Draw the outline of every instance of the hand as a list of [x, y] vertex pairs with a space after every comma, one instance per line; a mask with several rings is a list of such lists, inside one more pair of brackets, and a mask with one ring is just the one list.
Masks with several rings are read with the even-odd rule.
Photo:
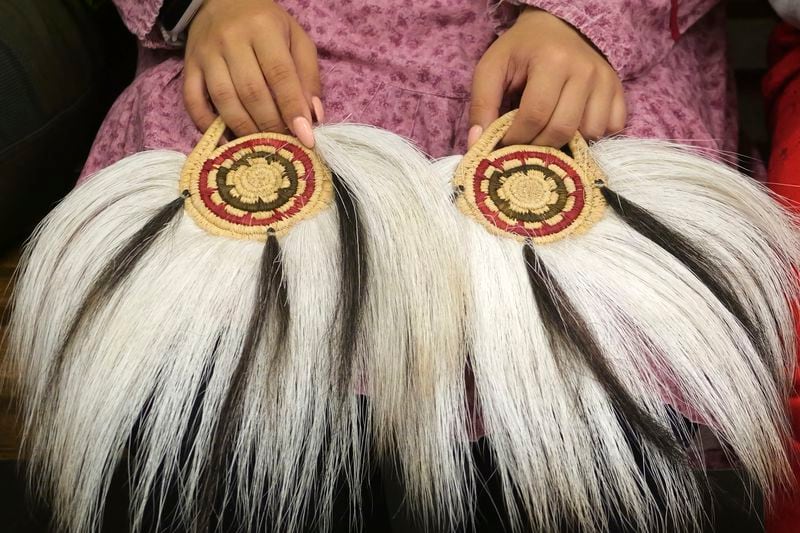
[[206, 0], [190, 25], [185, 56], [184, 101], [191, 119], [204, 132], [218, 113], [237, 136], [242, 136], [259, 132], [285, 132], [289, 130], [306, 146], [313, 147], [314, 140], [311, 128], [312, 108], [318, 121], [324, 120], [320, 98], [320, 83], [315, 45], [294, 19], [272, 0]]
[[488, 125], [497, 118], [504, 95], [522, 90], [519, 111], [503, 140], [503, 144], [530, 144], [560, 147], [567, 143], [578, 130], [588, 139], [595, 139], [621, 130], [625, 124], [627, 113], [621, 81], [611, 66], [574, 28], [551, 14], [535, 8], [529, 8], [522, 12], [513, 26], [496, 40], [483, 56], [475, 70], [470, 111], [469, 145], [473, 144]]

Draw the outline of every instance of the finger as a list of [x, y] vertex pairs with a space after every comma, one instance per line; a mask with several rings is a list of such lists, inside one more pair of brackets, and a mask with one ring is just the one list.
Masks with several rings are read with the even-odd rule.
[[589, 95], [589, 85], [583, 80], [571, 78], [564, 86], [555, 109], [545, 128], [533, 140], [532, 144], [559, 148], [565, 145], [574, 135], [580, 126]]
[[596, 140], [602, 137], [607, 131], [612, 108], [612, 104], [616, 91], [616, 85], [611, 78], [600, 81], [589, 96], [580, 126], [580, 132], [587, 139], [592, 140]]
[[229, 72], [227, 64], [221, 56], [216, 56], [205, 61], [204, 66], [204, 72], [209, 95], [214, 105], [228, 127], [238, 136], [242, 136], [252, 134], [258, 131], [257, 127], [240, 101]]
[[208, 100], [206, 93], [206, 88], [202, 70], [193, 63], [186, 62], [184, 69], [184, 74], [183, 93], [184, 103], [188, 114], [196, 126], [202, 131], [206, 131], [216, 118], [216, 114]]
[[321, 87], [317, 51], [316, 47], [312, 40], [307, 36], [300, 26], [294, 23], [292, 27], [290, 38], [291, 55], [297, 70], [297, 74], [305, 97], [310, 104], [312, 97], [321, 97]]
[[471, 127], [468, 136], [468, 144], [471, 146], [491, 123], [498, 118], [505, 89], [505, 75], [501, 61], [495, 61], [487, 54], [476, 66], [473, 77], [469, 114], [469, 123]]
[[225, 53], [225, 59], [231, 74], [231, 79], [242, 104], [259, 131], [272, 132], [286, 132], [286, 125], [282, 119], [268, 88], [254, 51], [248, 46], [242, 46], [231, 49]]
[[254, 44], [256, 55], [283, 120], [302, 143], [309, 147], [313, 147], [314, 143], [313, 134], [311, 128], [311, 117], [310, 106], [304, 95], [292, 56], [285, 44], [269, 39], [259, 39]]
[[612, 101], [607, 134], [618, 133], [624, 129], [627, 122], [627, 109], [624, 92], [622, 85], [618, 83], [617, 90]]
[[527, 82], [521, 98], [519, 110], [502, 141], [504, 145], [519, 144], [528, 144], [542, 132], [549, 122], [557, 106], [566, 82], [566, 75], [547, 71], [543, 68], [534, 67], [529, 74]]

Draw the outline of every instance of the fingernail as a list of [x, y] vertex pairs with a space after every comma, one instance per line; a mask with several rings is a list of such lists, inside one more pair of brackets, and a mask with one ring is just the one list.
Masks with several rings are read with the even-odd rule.
[[296, 117], [292, 122], [292, 130], [295, 136], [308, 148], [313, 148], [315, 143], [311, 125], [308, 119], [304, 117]]
[[324, 112], [320, 98], [313, 96], [311, 100], [312, 100], [312, 105], [317, 124], [318, 123], [324, 123]]
[[467, 141], [468, 143], [468, 147], [472, 147], [477, 141], [480, 137], [483, 132], [483, 128], [479, 125], [475, 125], [470, 128], [468, 133], [468, 137]]

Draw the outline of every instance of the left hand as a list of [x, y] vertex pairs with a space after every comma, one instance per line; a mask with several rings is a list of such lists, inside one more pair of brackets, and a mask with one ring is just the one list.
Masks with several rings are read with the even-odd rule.
[[470, 112], [469, 145], [473, 144], [488, 125], [498, 117], [503, 97], [508, 93], [522, 92], [518, 113], [503, 140], [503, 144], [529, 144], [560, 147], [567, 143], [578, 130], [588, 139], [596, 139], [621, 130], [625, 125], [627, 114], [622, 84], [615, 71], [601, 54], [593, 48], [579, 32], [559, 18], [537, 8], [527, 8], [520, 15], [514, 25], [491, 45], [478, 64], [474, 74]]

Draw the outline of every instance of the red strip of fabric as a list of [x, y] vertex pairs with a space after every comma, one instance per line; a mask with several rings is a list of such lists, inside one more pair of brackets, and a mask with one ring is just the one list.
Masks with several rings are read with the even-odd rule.
[[[770, 38], [770, 61], [772, 66], [764, 81], [763, 89], [770, 112], [773, 141], [772, 153], [769, 164], [769, 188], [787, 198], [787, 207], [800, 215], [800, 178], [796, 171], [800, 162], [800, 116], [797, 112], [800, 107], [800, 31], [783, 23]], [[794, 375], [794, 385], [789, 402], [789, 408], [793, 437], [788, 445], [796, 478], [787, 492], [781, 492], [767, 514], [766, 533], [797, 533], [800, 522], [800, 464], [800, 342], [797, 349], [798, 363]], [[800, 337], [800, 309], [794, 308], [795, 323]]]
[[674, 41], [678, 41], [681, 35], [678, 20], [678, 4], [679, 0], [671, 0], [670, 27], [672, 37]]

